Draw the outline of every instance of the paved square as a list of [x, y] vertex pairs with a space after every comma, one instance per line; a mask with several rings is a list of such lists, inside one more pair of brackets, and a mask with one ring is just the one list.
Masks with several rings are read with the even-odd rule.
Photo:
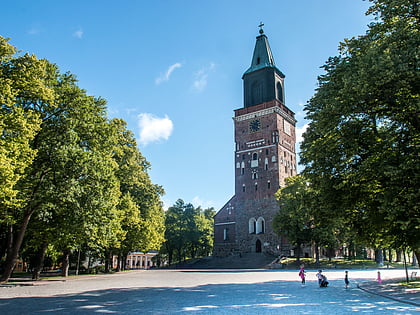
[[[0, 286], [0, 314], [31, 314], [35, 313], [66, 314], [112, 313], [121, 314], [275, 314], [354, 314], [358, 312], [374, 314], [420, 314], [420, 308], [367, 293], [357, 288], [357, 282], [375, 279], [376, 270], [362, 271], [349, 271], [350, 285], [349, 290], [344, 287], [344, 270], [325, 270], [324, 272], [330, 282], [329, 288], [318, 288], [315, 270], [307, 270], [307, 284], [302, 288], [297, 271], [267, 270], [146, 270], [127, 272], [109, 275], [72, 277], [66, 280], [42, 281], [22, 286], [10, 285]], [[382, 270], [383, 279], [404, 276], [404, 270]]]

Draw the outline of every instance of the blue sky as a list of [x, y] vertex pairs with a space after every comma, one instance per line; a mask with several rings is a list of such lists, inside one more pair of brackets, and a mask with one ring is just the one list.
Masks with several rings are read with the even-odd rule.
[[321, 67], [329, 57], [337, 55], [338, 43], [346, 38], [364, 34], [372, 18], [364, 16], [370, 2], [359, 0], [208, 0], [102, 1], [86, 0], [59, 1], [46, 0], [28, 1], [16, 0], [3, 3], [0, 24], [0, 36], [7, 37], [23, 52], [28, 52], [57, 64], [62, 72], [69, 71], [77, 76], [79, 83], [90, 95], [101, 96], [107, 100], [109, 117], [123, 118], [138, 139], [139, 149], [152, 166], [150, 173], [153, 182], [163, 186], [166, 192], [162, 199], [167, 207], [180, 198], [197, 206], [221, 208], [234, 193], [234, 167], [233, 110], [243, 106], [242, 75], [250, 65], [259, 23], [263, 22], [277, 67], [285, 74], [285, 91], [286, 105], [295, 112], [299, 132], [305, 129], [303, 106], [314, 93], [318, 75], [322, 74]]

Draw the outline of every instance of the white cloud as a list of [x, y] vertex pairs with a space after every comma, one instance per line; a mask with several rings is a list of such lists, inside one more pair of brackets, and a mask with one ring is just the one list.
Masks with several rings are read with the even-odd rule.
[[200, 205], [202, 209], [206, 209], [212, 207], [214, 207], [214, 202], [212, 201], [205, 201], [200, 198], [201, 197], [195, 196], [192, 201], [191, 203], [192, 203], [194, 207], [199, 207]]
[[206, 86], [209, 73], [211, 71], [215, 68], [215, 64], [213, 63], [212, 63], [207, 67], [205, 67], [196, 72], [194, 75], [193, 89], [199, 92], [203, 90]]
[[157, 85], [165, 81], [168, 81], [172, 73], [176, 68], [180, 68], [182, 65], [182, 64], [178, 62], [170, 66], [169, 67], [166, 72], [165, 74], [161, 75], [157, 78], [156, 77], [155, 82]]
[[73, 33], [73, 37], [75, 37], [81, 39], [83, 35], [83, 30], [81, 29], [79, 29]]
[[143, 113], [138, 115], [138, 126], [140, 130], [139, 132], [140, 136], [139, 143], [145, 146], [150, 143], [162, 140], [167, 140], [170, 136], [173, 130], [173, 123], [165, 114], [165, 118], [160, 118], [148, 113]]
[[303, 134], [307, 129], [309, 125], [307, 122], [306, 124], [305, 124], [301, 127], [297, 127], [296, 130], [296, 141], [297, 143], [301, 143], [303, 140]]

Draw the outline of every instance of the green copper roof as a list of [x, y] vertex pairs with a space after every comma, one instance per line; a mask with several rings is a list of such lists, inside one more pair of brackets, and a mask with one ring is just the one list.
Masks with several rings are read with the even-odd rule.
[[284, 76], [281, 71], [276, 68], [274, 60], [268, 41], [267, 36], [263, 32], [261, 28], [260, 32], [260, 36], [256, 37], [256, 42], [253, 55], [251, 66], [245, 71], [244, 75], [248, 73], [253, 72], [257, 70], [269, 67], [277, 69], [280, 73]]

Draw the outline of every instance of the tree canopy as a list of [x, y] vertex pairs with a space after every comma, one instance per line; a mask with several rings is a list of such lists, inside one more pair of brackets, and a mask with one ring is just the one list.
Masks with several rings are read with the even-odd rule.
[[322, 204], [334, 205], [330, 211], [350, 224], [360, 237], [368, 244], [386, 245], [398, 248], [412, 247], [419, 258], [420, 242], [419, 178], [419, 145], [420, 81], [419, 64], [420, 48], [420, 22], [418, 1], [406, 0], [372, 0], [373, 4], [368, 12], [376, 18], [365, 35], [345, 40], [340, 46], [340, 55], [329, 59], [324, 66], [325, 73], [319, 77], [319, 87], [304, 109], [310, 122], [301, 147], [301, 161], [305, 168], [303, 173], [318, 191]]
[[[20, 55], [7, 39], [0, 37], [0, 225], [0, 257], [5, 268], [1, 280], [7, 280], [10, 276], [22, 246], [27, 246], [26, 251], [30, 257], [30, 249], [43, 258], [47, 247], [63, 254], [63, 271], [67, 272], [69, 255], [73, 250], [82, 248], [99, 254], [97, 258], [104, 258], [111, 250], [158, 249], [163, 240], [164, 226], [164, 216], [160, 197], [163, 193], [163, 188], [152, 183], [148, 174], [150, 165], [141, 154], [131, 131], [127, 130], [125, 121], [118, 119], [109, 120], [106, 111], [106, 101], [99, 97], [90, 96], [78, 86], [75, 76], [70, 73], [61, 74], [57, 65], [29, 54]], [[28, 230], [30, 238], [25, 239]]]

